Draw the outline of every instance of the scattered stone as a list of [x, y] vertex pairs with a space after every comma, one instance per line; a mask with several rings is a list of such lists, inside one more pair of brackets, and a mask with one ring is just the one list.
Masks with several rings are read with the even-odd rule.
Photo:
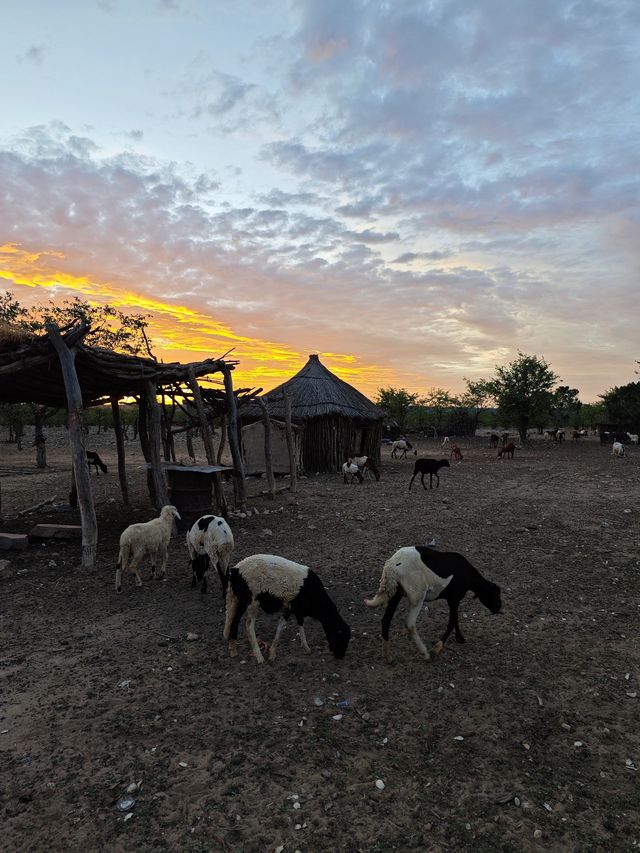
[[190, 642], [196, 641], [199, 639], [199, 635], [196, 633], [188, 632], [186, 636], [186, 640]]
[[533, 835], [534, 839], [538, 840], [538, 839], [542, 838], [542, 831], [539, 829], [535, 829]]
[[261, 537], [266, 538], [272, 537], [273, 536], [273, 532], [271, 529], [267, 528], [263, 528], [260, 533]]
[[0, 533], [0, 550], [25, 550], [28, 546], [28, 536], [24, 534], [4, 533]]
[[383, 780], [382, 779], [378, 779], [375, 781], [375, 785], [378, 790], [384, 790], [385, 788], [385, 784]]
[[0, 560], [0, 579], [7, 579], [13, 576], [15, 571], [10, 561], [8, 560]]

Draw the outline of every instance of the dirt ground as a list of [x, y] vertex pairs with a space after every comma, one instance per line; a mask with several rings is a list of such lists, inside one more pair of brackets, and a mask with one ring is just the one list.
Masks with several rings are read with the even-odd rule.
[[[627, 458], [617, 459], [594, 438], [560, 446], [538, 440], [512, 460], [498, 461], [483, 439], [461, 441], [465, 460], [442, 472], [439, 490], [407, 489], [414, 459], [391, 460], [383, 447], [382, 480], [346, 487], [338, 475], [311, 476], [272, 503], [260, 494], [265, 481], [250, 480], [250, 505], [261, 514], [231, 520], [238, 559], [257, 552], [278, 553], [316, 569], [354, 631], [345, 660], [332, 659], [319, 623], [306, 624], [312, 656], [303, 655], [292, 619], [274, 664], [257, 665], [242, 634], [239, 659], [229, 660], [222, 637], [223, 604], [215, 575], [205, 596], [191, 589], [183, 536], [171, 542], [168, 581], [151, 581], [147, 568], [141, 591], [127, 578], [122, 596], [113, 591], [118, 535], [128, 523], [151, 518], [139, 448], [127, 445], [132, 510], [121, 506], [111, 436], [91, 436], [87, 445], [104, 455], [110, 473], [93, 478], [100, 524], [99, 569], [90, 575], [79, 567], [79, 543], [52, 542], [9, 555], [16, 573], [0, 582], [0, 847], [7, 851], [368, 851], [625, 851], [640, 845], [639, 768], [640, 449], [629, 446]], [[433, 534], [440, 549], [460, 551], [503, 590], [504, 613], [495, 617], [470, 596], [461, 605], [464, 646], [450, 639], [436, 664], [422, 660], [405, 632], [402, 607], [392, 624], [393, 665], [381, 663], [380, 615], [364, 607], [361, 599], [376, 590], [383, 563], [399, 546], [423, 543]], [[36, 521], [78, 522], [77, 512], [52, 510], [15, 521], [15, 513], [56, 493], [62, 502], [69, 484], [68, 450], [64, 433], [49, 439], [49, 470], [35, 473], [33, 450], [0, 443], [4, 531], [27, 532]], [[446, 624], [446, 603], [434, 601], [417, 625], [426, 642], [438, 639]], [[129, 784], [141, 781], [129, 820], [114, 806]], [[277, 619], [263, 614], [258, 621], [258, 637], [271, 640]], [[443, 456], [438, 443], [424, 440], [418, 455]]]

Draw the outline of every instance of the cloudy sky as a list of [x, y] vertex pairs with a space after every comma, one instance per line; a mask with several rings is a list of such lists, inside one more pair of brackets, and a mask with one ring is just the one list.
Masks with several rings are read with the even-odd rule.
[[521, 351], [540, 355], [589, 402], [609, 387], [633, 381], [634, 358], [640, 358], [639, 215], [640, 4], [634, 0], [379, 0], [59, 0], [2, 0], [3, 70], [0, 80], [0, 284], [28, 303], [75, 294], [152, 314], [152, 337], [164, 360], [220, 355], [230, 349], [241, 362], [237, 382], [269, 388], [302, 367], [309, 352], [319, 352], [327, 366], [369, 394], [390, 384], [422, 392], [434, 385], [460, 391], [465, 377], [486, 376]]

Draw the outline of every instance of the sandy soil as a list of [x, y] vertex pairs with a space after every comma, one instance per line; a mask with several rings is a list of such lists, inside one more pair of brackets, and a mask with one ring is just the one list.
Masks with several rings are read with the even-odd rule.
[[[640, 450], [618, 460], [591, 438], [582, 445], [536, 442], [513, 460], [498, 461], [482, 440], [463, 441], [464, 461], [442, 472], [440, 490], [407, 489], [414, 460], [391, 460], [385, 448], [382, 481], [345, 487], [338, 475], [304, 478], [295, 497], [283, 492], [273, 504], [260, 495], [264, 481], [250, 481], [251, 503], [261, 514], [233, 521], [237, 558], [270, 551], [310, 565], [320, 573], [354, 632], [346, 659], [334, 661], [317, 622], [307, 624], [312, 656], [303, 655], [293, 623], [287, 628], [276, 663], [257, 666], [242, 635], [239, 659], [229, 660], [222, 638], [222, 601], [215, 577], [206, 596], [191, 590], [183, 538], [172, 541], [167, 583], [148, 579], [139, 591], [128, 578], [121, 597], [113, 589], [118, 534], [131, 521], [151, 518], [138, 448], [128, 445], [133, 509], [122, 508], [114, 471], [93, 479], [100, 521], [99, 567], [93, 575], [79, 568], [79, 544], [54, 542], [11, 556], [16, 573], [0, 583], [0, 808], [3, 850], [304, 851], [432, 851], [627, 850], [640, 844], [638, 776], [640, 764], [639, 543]], [[421, 661], [404, 628], [402, 608], [391, 627], [396, 663], [384, 666], [380, 658], [379, 612], [363, 607], [362, 597], [376, 590], [383, 562], [398, 546], [423, 543], [433, 533], [440, 548], [459, 550], [503, 590], [504, 614], [494, 617], [474, 598], [461, 604], [465, 646], [450, 641], [436, 664]], [[37, 521], [77, 522], [76, 512], [43, 511], [36, 519], [11, 520], [11, 515], [51, 495], [66, 496], [69, 476], [64, 434], [49, 439], [49, 470], [35, 473], [32, 452], [0, 444], [4, 529], [24, 533]], [[437, 639], [446, 625], [446, 603], [435, 602], [417, 624], [426, 641]], [[127, 785], [142, 781], [129, 821], [114, 807]], [[89, 446], [115, 462], [111, 436], [91, 436]], [[260, 616], [258, 636], [271, 640], [277, 617]], [[419, 445], [420, 455], [442, 456], [435, 441]]]

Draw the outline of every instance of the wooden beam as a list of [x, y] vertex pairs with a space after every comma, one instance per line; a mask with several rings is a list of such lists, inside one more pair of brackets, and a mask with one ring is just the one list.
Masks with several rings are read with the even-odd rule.
[[290, 491], [294, 494], [297, 490], [297, 462], [295, 452], [295, 445], [292, 424], [292, 413], [291, 400], [288, 393], [283, 392], [285, 416], [285, 423], [286, 439], [289, 459], [290, 477]]
[[268, 489], [268, 495], [270, 499], [275, 499], [276, 493], [276, 486], [273, 471], [272, 448], [272, 428], [267, 405], [264, 399], [258, 397], [257, 401], [262, 413], [262, 417], [264, 433], [264, 445], [265, 467]]
[[75, 350], [70, 350], [63, 340], [58, 326], [54, 323], [47, 323], [45, 327], [50, 340], [60, 360], [67, 401], [69, 434], [77, 489], [82, 531], [82, 565], [86, 568], [95, 568], [98, 534], [96, 516], [91, 487], [90, 472], [88, 467], [82, 427], [82, 394], [75, 367]]
[[161, 436], [160, 421], [161, 417], [160, 408], [156, 398], [157, 389], [155, 383], [151, 381], [146, 381], [144, 389], [144, 395], [148, 412], [148, 442], [149, 460], [155, 495], [155, 505], [159, 509], [168, 504], [169, 500], [168, 490], [164, 472], [162, 467], [160, 450], [161, 444]]
[[129, 506], [129, 498], [125, 459], [124, 439], [118, 399], [115, 395], [110, 398], [116, 443], [119, 481], [124, 505]]
[[[191, 367], [188, 372], [188, 384], [192, 391], [197, 412], [205, 450], [207, 461], [210, 465], [216, 464], [213, 438], [208, 420], [206, 416], [201, 390], [197, 382], [194, 371]], [[228, 515], [228, 511], [220, 474], [214, 474], [213, 479], [215, 498], [221, 514], [225, 519]]]
[[228, 437], [234, 467], [239, 474], [233, 480], [239, 506], [242, 511], [246, 512], [246, 484], [244, 472], [244, 467], [238, 441], [238, 417], [236, 399], [234, 393], [232, 375], [232, 368], [226, 363], [222, 369], [229, 413]]

